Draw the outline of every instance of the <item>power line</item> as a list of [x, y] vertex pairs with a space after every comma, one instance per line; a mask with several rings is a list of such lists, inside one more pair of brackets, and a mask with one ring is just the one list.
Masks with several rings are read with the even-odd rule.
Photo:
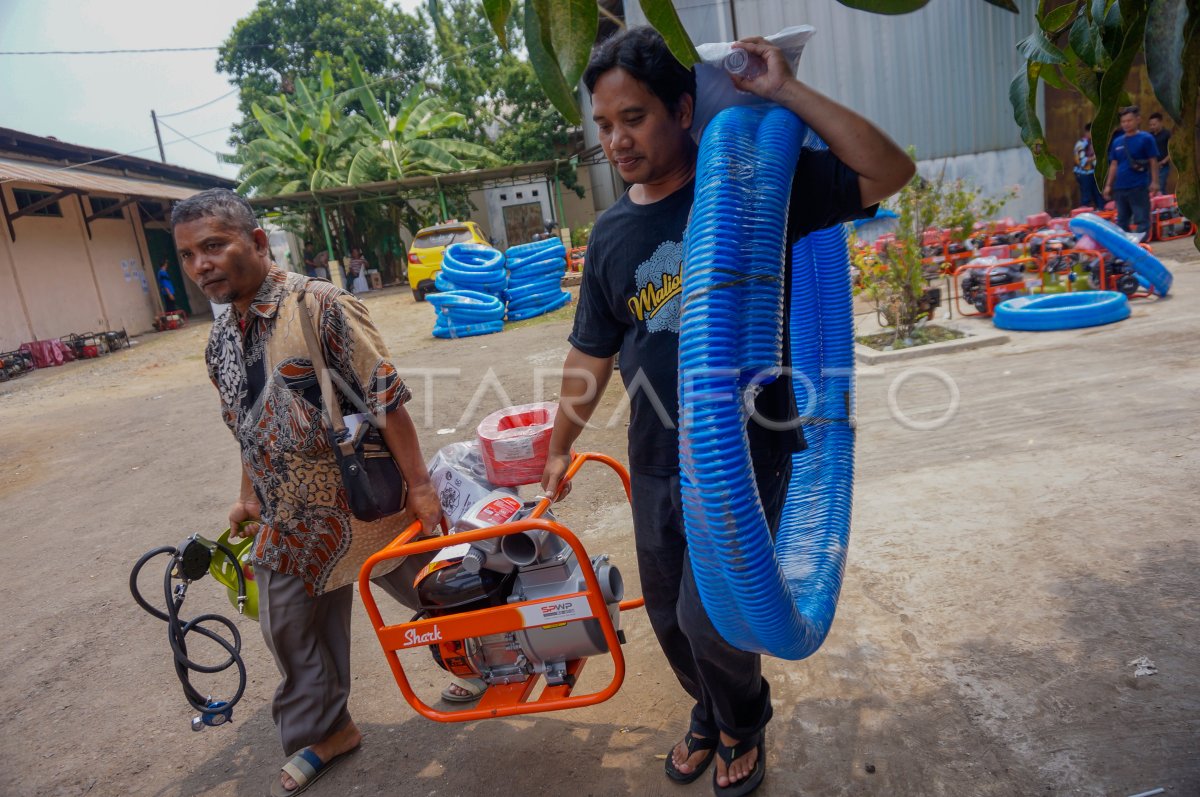
[[162, 121], [160, 116], [159, 122], [162, 126], [181, 136], [194, 145], [215, 157], [218, 157], [217, 153], [196, 141], [191, 137], [168, 124]]
[[[56, 171], [65, 171], [87, 167], [115, 159], [157, 149], [157, 143], [149, 146], [121, 153], [117, 153], [101, 158], [76, 164], [71, 164], [56, 169]], [[382, 77], [366, 83], [364, 87], [369, 88], [387, 82], [404, 78], [405, 74], [395, 74]], [[455, 55], [455, 59], [464, 56], [495, 45], [491, 43], [483, 43]], [[356, 92], [360, 88], [356, 86], [333, 94], [331, 99], [337, 99]], [[208, 130], [194, 135], [194, 137], [205, 136], [216, 132], [229, 130], [233, 125]], [[429, 62], [430, 67], [437, 66], [451, 59], [447, 57]], [[311, 105], [315, 105], [318, 100], [314, 98], [312, 103], [296, 103], [296, 108], [305, 108]], [[278, 118], [283, 116], [282, 111], [267, 111], [266, 115]], [[183, 138], [165, 142], [165, 145], [179, 143], [184, 140], [192, 140], [185, 135]], [[257, 120], [251, 119], [247, 124], [258, 125]], [[172, 116], [187, 112], [194, 109], [188, 109], [188, 111], [176, 112]], [[210, 104], [224, 98], [220, 97], [204, 105]], [[176, 134], [184, 135], [175, 129]], [[235, 89], [224, 96], [240, 89]]]
[[240, 87], [236, 87], [228, 92], [214, 99], [184, 110], [165, 114], [157, 114], [159, 120], [189, 113], [212, 105], [240, 91]]
[[[54, 55], [100, 55], [164, 53], [210, 51], [219, 50], [220, 46], [206, 46], [202, 47], [114, 49], [108, 50], [51, 50], [29, 51], [0, 51], [0, 56], [31, 56]], [[250, 46], [263, 46], [261, 45], [246, 45]]]

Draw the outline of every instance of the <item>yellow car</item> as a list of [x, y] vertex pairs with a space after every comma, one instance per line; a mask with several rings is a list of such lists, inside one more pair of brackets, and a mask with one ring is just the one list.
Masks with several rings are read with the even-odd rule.
[[445, 248], [454, 243], [475, 243], [490, 245], [479, 225], [470, 221], [463, 222], [451, 221], [420, 229], [414, 238], [408, 254], [408, 279], [416, 301], [423, 301], [428, 294], [437, 291], [434, 279], [441, 266]]

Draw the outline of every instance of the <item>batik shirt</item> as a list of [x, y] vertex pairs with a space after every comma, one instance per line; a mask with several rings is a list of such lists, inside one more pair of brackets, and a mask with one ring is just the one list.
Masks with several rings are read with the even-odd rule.
[[[220, 395], [223, 419], [240, 445], [242, 462], [261, 504], [263, 524], [255, 543], [254, 564], [301, 578], [314, 596], [355, 581], [364, 559], [398, 535], [411, 520], [406, 512], [369, 523], [353, 518], [328, 436], [329, 423], [300, 320], [300, 297], [306, 293], [310, 317], [319, 320], [318, 335], [328, 367], [345, 387], [338, 389], [343, 415], [365, 410], [379, 415], [397, 409], [412, 397], [399, 376], [362, 302], [333, 285], [272, 267], [244, 318], [232, 310], [214, 322], [205, 356], [209, 374]], [[347, 387], [354, 400], [342, 394]]]

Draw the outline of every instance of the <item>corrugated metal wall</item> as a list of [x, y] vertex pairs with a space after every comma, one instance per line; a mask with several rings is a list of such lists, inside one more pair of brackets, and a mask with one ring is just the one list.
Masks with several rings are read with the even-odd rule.
[[[903, 146], [915, 145], [920, 161], [1018, 147], [1022, 146], [1008, 99], [1008, 87], [1020, 63], [1014, 45], [1036, 27], [1034, 0], [1017, 0], [1022, 14], [1011, 14], [979, 0], [935, 0], [918, 12], [900, 16], [883, 16], [852, 10], [832, 0], [676, 0], [675, 5], [695, 42], [724, 41], [744, 36], [769, 34], [791, 25], [811, 24], [818, 30], [802, 57], [799, 78], [876, 122]], [[628, 24], [645, 22], [639, 7], [631, 0], [625, 5]]]

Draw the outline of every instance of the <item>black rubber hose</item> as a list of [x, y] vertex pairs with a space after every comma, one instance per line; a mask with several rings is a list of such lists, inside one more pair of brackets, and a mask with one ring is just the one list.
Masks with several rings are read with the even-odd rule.
[[[238, 685], [234, 696], [224, 703], [222, 710], [229, 710], [242, 698], [247, 682], [246, 666], [240, 655], [240, 632], [230, 619], [216, 614], [205, 614], [182, 622], [178, 614], [185, 597], [182, 593], [176, 596], [173, 589], [173, 572], [179, 553], [175, 547], [164, 546], [152, 550], [143, 555], [134, 566], [130, 575], [130, 591], [136, 603], [150, 614], [167, 623], [168, 640], [172, 653], [175, 670], [189, 704], [197, 711], [206, 712], [212, 708], [208, 699], [190, 684], [190, 671], [209, 674], [223, 671], [231, 666], [236, 666], [238, 673]], [[171, 555], [165, 570], [163, 584], [166, 613], [148, 603], [137, 588], [137, 579], [142, 569], [149, 560], [163, 553]], [[229, 657], [216, 665], [204, 665], [191, 660], [187, 654], [186, 635], [193, 631], [215, 642], [225, 650]], [[219, 623], [228, 629], [232, 638], [232, 643], [216, 632], [203, 626], [205, 622]], [[244, 574], [238, 568], [239, 595], [245, 596]], [[233, 562], [238, 561], [225, 546], [220, 546]]]

